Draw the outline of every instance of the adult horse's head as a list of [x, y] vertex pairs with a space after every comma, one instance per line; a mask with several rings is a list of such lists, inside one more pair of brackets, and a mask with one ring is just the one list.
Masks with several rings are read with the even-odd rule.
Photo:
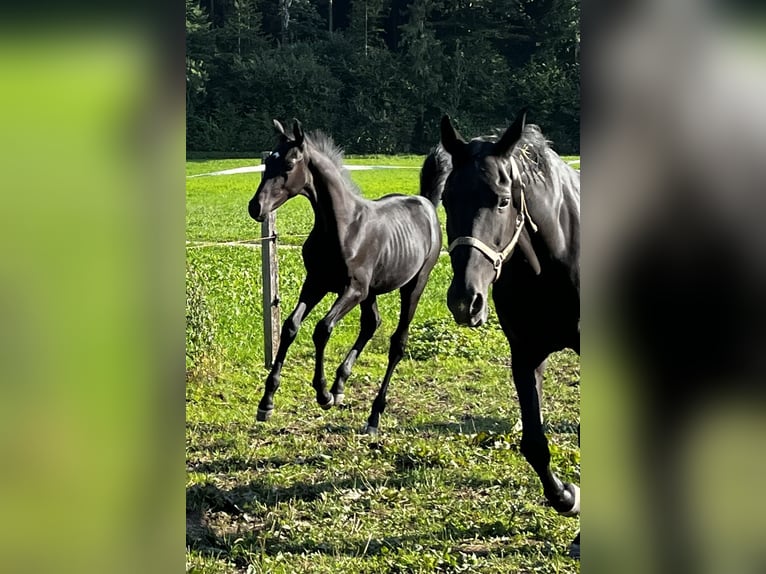
[[452, 157], [452, 170], [445, 184], [443, 202], [446, 212], [446, 225], [453, 276], [447, 297], [448, 306], [458, 324], [478, 327], [486, 321], [488, 313], [488, 287], [499, 278], [503, 263], [509, 258], [520, 238], [526, 214], [517, 163], [511, 155], [523, 132], [526, 112], [522, 112], [516, 120], [497, 141], [476, 139], [466, 143], [452, 126], [448, 116], [443, 117], [441, 123], [441, 144]]
[[277, 145], [265, 161], [265, 168], [262, 179], [255, 194], [248, 204], [248, 211], [251, 217], [257, 221], [263, 221], [267, 214], [275, 210], [289, 199], [301, 193], [309, 182], [311, 178], [306, 159], [305, 138], [299, 121], [294, 120], [293, 131], [293, 138], [289, 138], [280, 122], [275, 119], [273, 121], [278, 137]]

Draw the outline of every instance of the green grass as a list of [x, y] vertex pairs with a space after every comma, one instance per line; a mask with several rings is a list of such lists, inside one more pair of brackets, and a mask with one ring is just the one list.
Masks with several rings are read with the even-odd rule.
[[[260, 237], [260, 226], [247, 215], [247, 205], [256, 190], [261, 178], [260, 172], [222, 176], [208, 176], [187, 179], [187, 240], [198, 241], [226, 241], [251, 239]], [[389, 170], [351, 171], [352, 176], [367, 198], [374, 199], [390, 193], [410, 193], [418, 187], [419, 169], [393, 169]], [[280, 208], [277, 217], [277, 229], [283, 245], [302, 245], [313, 224], [313, 213], [307, 199], [299, 197], [290, 201]], [[216, 161], [197, 163], [194, 173], [201, 173], [255, 164], [246, 160], [233, 160], [228, 162]], [[421, 159], [406, 160], [413, 166], [423, 163]], [[360, 164], [371, 163], [369, 159], [348, 160]], [[388, 163], [378, 160], [378, 164]]]
[[[408, 355], [394, 375], [378, 439], [357, 434], [366, 419], [386, 365], [389, 338], [398, 320], [398, 294], [388, 294], [378, 299], [383, 323], [361, 356], [346, 387], [346, 407], [325, 412], [316, 406], [310, 385], [314, 353], [310, 332], [332, 302], [329, 296], [307, 319], [288, 355], [271, 421], [256, 425], [254, 417], [267, 371], [263, 368], [260, 249], [221, 246], [186, 249], [191, 278], [202, 293], [214, 334], [207, 361], [190, 366], [187, 395], [187, 572], [347, 573], [385, 572], [579, 572], [579, 564], [564, 555], [579, 523], [562, 517], [546, 506], [537, 478], [518, 451], [519, 434], [512, 430], [519, 413], [510, 376], [508, 346], [494, 316], [479, 330], [457, 328], [444, 302], [451, 275], [449, 259], [442, 257], [433, 272], [411, 328]], [[197, 177], [187, 180], [187, 238], [216, 241], [254, 237], [260, 232], [244, 211], [260, 175]], [[552, 355], [546, 375], [544, 412], [548, 423], [554, 468], [564, 480], [580, 481], [576, 429], [579, 413], [579, 387], [569, 384], [579, 378], [579, 359], [571, 352]], [[369, 198], [393, 191], [416, 193], [418, 170], [351, 172]], [[283, 319], [292, 309], [305, 274], [299, 249], [279, 249], [280, 283]], [[356, 308], [335, 329], [326, 350], [328, 380], [358, 334], [359, 312]], [[281, 208], [276, 220], [280, 234], [305, 234], [312, 224], [308, 201], [296, 198]], [[211, 162], [193, 163], [195, 174], [220, 169]], [[391, 158], [377, 158], [378, 163], [390, 165]]]
[[[187, 179], [186, 228], [188, 241], [229, 241], [254, 239], [260, 237], [260, 226], [247, 215], [247, 205], [256, 190], [261, 177], [261, 173], [248, 173], [222, 176], [206, 176]], [[392, 169], [388, 170], [354, 171], [350, 172], [354, 180], [360, 187], [365, 197], [375, 199], [390, 193], [416, 193], [419, 185], [419, 169]], [[282, 245], [302, 245], [313, 224], [313, 213], [307, 199], [299, 197], [288, 202], [280, 208], [277, 217], [277, 229]], [[187, 162], [187, 175], [206, 173], [232, 168], [258, 164], [259, 160], [238, 159], [234, 160], [214, 160]], [[412, 168], [422, 166], [423, 156], [355, 156], [347, 160], [349, 164], [396, 165]], [[439, 209], [439, 218], [444, 226], [444, 209]], [[579, 160], [575, 155], [569, 158]]]

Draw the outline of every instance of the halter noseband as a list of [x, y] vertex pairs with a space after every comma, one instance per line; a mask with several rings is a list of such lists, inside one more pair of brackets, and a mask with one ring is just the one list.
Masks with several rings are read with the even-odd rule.
[[[523, 186], [521, 186], [520, 203], [520, 208], [516, 220], [516, 226], [512, 237], [509, 243], [503, 250], [498, 252], [477, 238], [469, 236], [462, 236], [455, 239], [448, 247], [448, 253], [450, 253], [457, 247], [463, 245], [475, 248], [481, 252], [493, 265], [495, 272], [494, 283], [498, 280], [500, 276], [503, 264], [510, 255], [517, 244], [525, 223], [528, 220], [533, 231], [537, 231], [537, 227], [530, 217], [526, 203]], [[520, 175], [515, 160], [511, 156], [512, 180], [513, 183], [521, 183]]]

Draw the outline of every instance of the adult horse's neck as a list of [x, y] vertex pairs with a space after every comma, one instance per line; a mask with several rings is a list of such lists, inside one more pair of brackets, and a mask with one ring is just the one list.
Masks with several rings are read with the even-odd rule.
[[338, 232], [339, 241], [343, 239], [344, 231], [354, 219], [357, 207], [360, 199], [349, 187], [337, 165], [314, 147], [310, 146], [308, 150], [308, 168], [312, 175], [310, 183], [305, 190], [314, 210], [315, 216], [315, 226], [321, 226], [321, 230], [327, 232]]
[[567, 270], [573, 282], [579, 287], [579, 234], [580, 230], [579, 175], [556, 156], [550, 159], [550, 174], [546, 175], [529, 171], [523, 175], [525, 182], [525, 200], [531, 219], [535, 222], [537, 230], [533, 232], [528, 225], [522, 234], [520, 244], [527, 260], [531, 262], [530, 253], [541, 262], [547, 262]]

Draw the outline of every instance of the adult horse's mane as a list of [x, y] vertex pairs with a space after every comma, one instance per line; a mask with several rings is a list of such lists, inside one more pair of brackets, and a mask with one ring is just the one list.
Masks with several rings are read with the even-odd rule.
[[[526, 124], [520, 138], [511, 155], [517, 162], [523, 180], [527, 183], [532, 180], [550, 176], [553, 166], [550, 160], [557, 156], [550, 146], [552, 142], [544, 137], [538, 125], [534, 124]], [[476, 138], [471, 142], [497, 142], [505, 131], [496, 129], [493, 134]]]
[[313, 130], [305, 134], [306, 139], [316, 150], [329, 159], [338, 169], [349, 189], [358, 195], [362, 195], [360, 189], [353, 181], [348, 171], [344, 165], [344, 152], [342, 148], [335, 143], [332, 137], [320, 130]]

